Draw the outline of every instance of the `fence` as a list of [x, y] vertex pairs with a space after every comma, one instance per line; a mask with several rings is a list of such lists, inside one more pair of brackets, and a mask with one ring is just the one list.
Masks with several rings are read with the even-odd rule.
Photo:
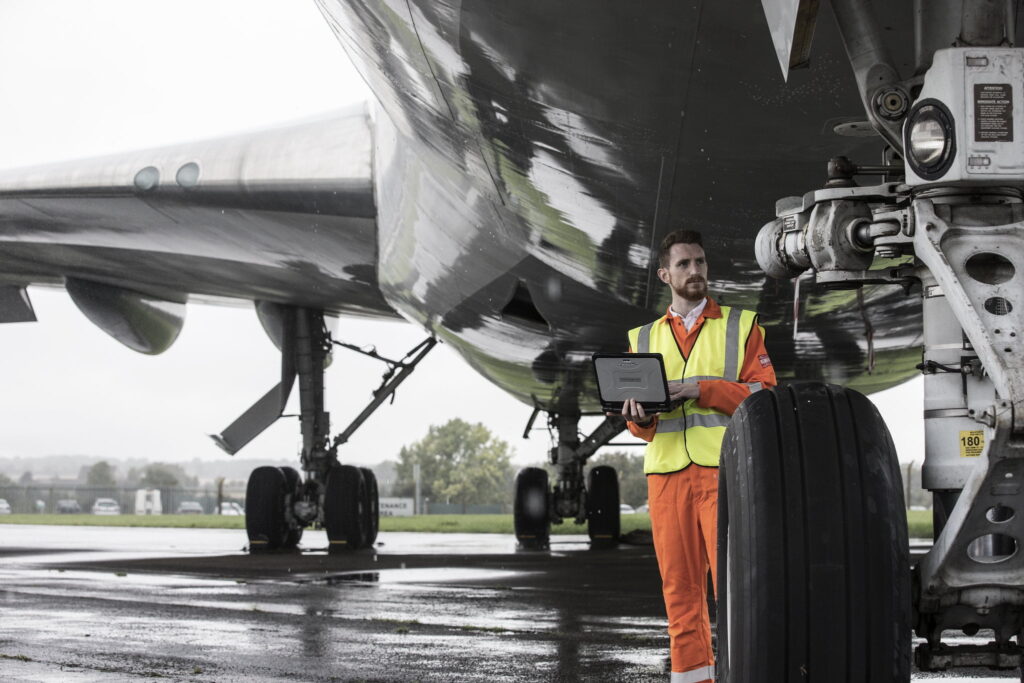
[[[137, 492], [140, 487], [93, 487], [70, 484], [49, 485], [23, 485], [0, 486], [0, 499], [6, 499], [15, 514], [48, 513], [62, 512], [57, 505], [59, 501], [76, 501], [82, 513], [90, 513], [95, 501], [101, 497], [116, 500], [122, 514], [144, 514], [143, 510], [136, 511]], [[175, 514], [180, 504], [187, 501], [200, 503], [204, 513], [214, 514], [217, 507], [217, 494], [215, 485], [195, 488], [159, 488], [163, 514]], [[512, 514], [512, 505], [507, 503], [487, 504], [437, 503], [426, 501], [425, 514]], [[245, 490], [225, 487], [222, 502], [234, 502], [244, 508]]]
[[[76, 501], [82, 513], [90, 513], [95, 501], [101, 497], [116, 500], [122, 514], [136, 514], [135, 508], [137, 487], [94, 487], [70, 485], [31, 485], [27, 486], [0, 486], [0, 499], [6, 499], [15, 514], [48, 513], [58, 513], [58, 501]], [[216, 487], [212, 486], [193, 488], [156, 488], [160, 491], [163, 514], [174, 514], [182, 502], [191, 501], [199, 503], [206, 514], [216, 513], [217, 501]], [[222, 502], [234, 502], [244, 506], [244, 492], [225, 489]]]
[[426, 505], [426, 514], [511, 514], [511, 505], [507, 504], [478, 504], [440, 503], [428, 502]]

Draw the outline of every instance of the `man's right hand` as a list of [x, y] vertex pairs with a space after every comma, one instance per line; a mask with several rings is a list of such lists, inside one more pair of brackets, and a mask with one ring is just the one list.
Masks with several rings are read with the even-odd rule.
[[[630, 422], [633, 422], [640, 426], [644, 427], [649, 425], [652, 418], [648, 416], [643, 407], [636, 399], [627, 399], [624, 403], [621, 413], [621, 417]], [[615, 413], [605, 413], [610, 417], [618, 415]]]

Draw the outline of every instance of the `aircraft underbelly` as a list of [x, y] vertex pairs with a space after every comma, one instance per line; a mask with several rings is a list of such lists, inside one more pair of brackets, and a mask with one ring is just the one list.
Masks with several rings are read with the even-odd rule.
[[[793, 289], [766, 283], [753, 257], [753, 238], [761, 224], [773, 216], [775, 198], [823, 182], [825, 160], [838, 153], [876, 163], [881, 147], [876, 138], [837, 137], [833, 126], [864, 115], [830, 15], [820, 21], [814, 65], [782, 82], [769, 33], [756, 3], [487, 2], [483, 0], [403, 2], [318, 0], [318, 4], [382, 105], [375, 141], [381, 287], [390, 304], [450, 341], [490, 379], [528, 402], [580, 395], [588, 407], [589, 353], [623, 349], [626, 330], [664, 313], [668, 300], [651, 255], [662, 235], [682, 224], [703, 231], [710, 259], [713, 292], [724, 303], [760, 310], [779, 376], [838, 380], [871, 392], [912, 376], [920, 328], [916, 301], [894, 290], [869, 289], [860, 301], [852, 292], [811, 292], [804, 282], [798, 331], [793, 329]], [[910, 22], [894, 8], [885, 21]]]

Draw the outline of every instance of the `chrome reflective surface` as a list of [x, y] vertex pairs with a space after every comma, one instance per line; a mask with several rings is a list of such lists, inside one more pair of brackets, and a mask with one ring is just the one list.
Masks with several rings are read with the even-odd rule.
[[184, 325], [186, 308], [183, 301], [167, 301], [121, 288], [68, 277], [65, 282], [65, 287], [72, 300], [87, 318], [109, 335], [131, 349], [149, 355], [157, 355], [167, 350], [177, 338]]
[[368, 111], [362, 106], [328, 116], [261, 132], [92, 160], [6, 172], [0, 176], [0, 282], [19, 284], [38, 282], [62, 283], [65, 276], [118, 285], [165, 299], [178, 300], [185, 295], [295, 303], [358, 315], [395, 316], [378, 291], [375, 272], [376, 232], [371, 171], [371, 125]]
[[[818, 12], [813, 63], [783, 81], [762, 10], [757, 2], [629, 3], [584, 1], [495, 3], [482, 0], [316, 0], [323, 14], [380, 102], [372, 123], [364, 109], [275, 131], [0, 178], [0, 283], [61, 282], [67, 276], [114, 284], [170, 300], [180, 295], [250, 299], [365, 315], [403, 315], [453, 345], [475, 369], [525, 402], [563, 410], [598, 410], [589, 356], [594, 352], [623, 350], [626, 330], [663, 314], [669, 300], [651, 253], [665, 234], [682, 223], [704, 233], [715, 295], [722, 303], [759, 310], [779, 378], [828, 379], [871, 392], [912, 377], [920, 345], [920, 300], [892, 288], [867, 288], [861, 305], [855, 293], [815, 291], [805, 282], [796, 298], [793, 283], [766, 282], [753, 257], [757, 229], [774, 215], [775, 199], [823, 185], [827, 159], [841, 153], [860, 163], [877, 163], [883, 146], [878, 138], [838, 136], [834, 130], [865, 115], [829, 8]], [[878, 6], [883, 26], [910, 29], [910, 6]], [[912, 65], [912, 45], [893, 40], [889, 48], [900, 66]]]
[[[837, 154], [877, 162], [882, 146], [878, 138], [843, 138], [832, 131], [841, 120], [864, 117], [854, 81], [830, 12], [824, 7], [818, 21], [814, 63], [783, 84], [761, 8], [746, 2], [685, 3], [541, 2], [318, 0], [322, 11], [382, 105], [375, 144], [380, 234], [379, 278], [384, 295], [396, 309], [437, 332], [489, 378], [527, 402], [574, 404], [578, 396], [594, 409], [590, 353], [623, 349], [626, 330], [663, 313], [669, 301], [650, 254], [665, 234], [682, 223], [704, 232], [715, 293], [722, 302], [759, 310], [768, 329], [769, 348], [781, 378], [830, 378], [872, 392], [912, 376], [920, 325], [919, 301], [891, 289], [868, 289], [863, 310], [853, 292], [810, 292], [804, 284], [798, 332], [793, 334], [793, 286], [765, 281], [752, 256], [756, 229], [773, 216], [775, 199], [822, 184], [827, 158]], [[911, 27], [910, 7], [882, 8], [884, 24]], [[905, 62], [911, 58], [910, 46], [893, 44], [892, 52]], [[869, 358], [868, 329], [873, 330], [873, 358]]]

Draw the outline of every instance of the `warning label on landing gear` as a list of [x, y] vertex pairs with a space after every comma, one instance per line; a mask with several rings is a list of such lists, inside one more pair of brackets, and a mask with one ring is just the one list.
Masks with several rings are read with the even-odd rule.
[[984, 432], [981, 430], [972, 430], [968, 431], [960, 431], [960, 457], [976, 457], [980, 456], [984, 447]]
[[975, 142], [1013, 142], [1013, 112], [1012, 89], [1009, 84], [975, 84], [974, 88], [975, 106]]

